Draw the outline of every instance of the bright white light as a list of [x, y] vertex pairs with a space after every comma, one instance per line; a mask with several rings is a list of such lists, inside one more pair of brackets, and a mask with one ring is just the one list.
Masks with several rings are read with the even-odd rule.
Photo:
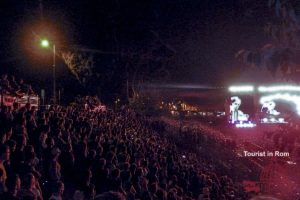
[[292, 95], [288, 93], [283, 94], [279, 93], [277, 93], [277, 94], [265, 96], [261, 97], [260, 102], [262, 104], [266, 103], [265, 102], [277, 100], [283, 100], [293, 102], [296, 106], [296, 110], [299, 116], [300, 114], [300, 96], [298, 95]]
[[255, 124], [253, 124], [250, 122], [247, 124], [236, 124], [235, 126], [238, 128], [253, 128], [257, 125]]
[[270, 120], [271, 122], [275, 122], [276, 121], [275, 118], [271, 118]]
[[45, 39], [44, 39], [42, 40], [41, 41], [41, 46], [46, 48], [49, 47], [49, 41]]
[[296, 165], [297, 163], [291, 161], [287, 161], [288, 164], [292, 165]]
[[263, 118], [263, 122], [266, 122], [264, 123], [268, 122], [268, 119], [267, 118]]
[[230, 86], [229, 89], [230, 92], [252, 92], [254, 91], [254, 87], [252, 86]]
[[300, 92], [300, 87], [298, 86], [283, 85], [281, 86], [269, 86], [271, 87], [262, 86], [258, 87], [258, 91], [261, 92], [274, 92], [285, 91], [296, 92]]
[[284, 122], [284, 118], [279, 118], [278, 121], [280, 122]]

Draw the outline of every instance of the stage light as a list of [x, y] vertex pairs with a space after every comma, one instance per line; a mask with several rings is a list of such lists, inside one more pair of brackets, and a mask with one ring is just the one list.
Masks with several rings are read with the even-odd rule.
[[254, 87], [249, 85], [250, 86], [230, 86], [229, 89], [230, 92], [252, 92], [254, 91]]
[[279, 118], [278, 121], [282, 123], [285, 121], [284, 118]]
[[271, 118], [270, 120], [271, 122], [275, 122], [276, 121], [275, 118]]
[[296, 92], [300, 92], [300, 87], [298, 86], [284, 85], [280, 85], [282, 86], [269, 86], [271, 87], [262, 86], [258, 87], [258, 91], [261, 92], [274, 92], [285, 91]]
[[248, 123], [244, 124], [237, 124], [235, 125], [237, 129], [238, 128], [253, 128], [257, 125], [255, 124], [254, 124], [250, 122], [247, 124]]
[[292, 95], [288, 93], [283, 94], [279, 93], [277, 93], [277, 94], [265, 96], [261, 97], [260, 102], [262, 104], [266, 103], [265, 102], [277, 100], [283, 100], [293, 102], [296, 106], [296, 110], [299, 116], [300, 114], [300, 96], [298, 95]]
[[266, 122], [264, 123], [268, 122], [268, 119], [267, 118], [263, 118], [263, 122]]

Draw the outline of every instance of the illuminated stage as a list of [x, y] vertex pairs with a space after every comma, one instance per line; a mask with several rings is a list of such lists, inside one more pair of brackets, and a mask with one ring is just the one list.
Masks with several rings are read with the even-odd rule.
[[288, 124], [289, 122], [300, 118], [300, 86], [290, 85], [261, 86], [256, 87], [251, 85], [246, 85], [242, 86], [232, 86], [228, 88], [231, 97], [227, 99], [225, 103], [225, 109], [227, 110], [229, 123], [234, 125], [238, 128], [253, 128], [260, 124]]

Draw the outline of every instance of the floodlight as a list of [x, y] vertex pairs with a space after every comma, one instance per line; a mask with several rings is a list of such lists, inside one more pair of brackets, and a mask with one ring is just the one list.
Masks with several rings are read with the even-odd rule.
[[229, 89], [230, 92], [252, 92], [254, 91], [254, 87], [249, 85], [247, 86], [230, 86]]

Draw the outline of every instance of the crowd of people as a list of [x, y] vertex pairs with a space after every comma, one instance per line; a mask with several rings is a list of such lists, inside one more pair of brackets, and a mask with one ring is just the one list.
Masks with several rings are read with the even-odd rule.
[[1, 94], [17, 96], [30, 95], [34, 95], [35, 93], [32, 88], [30, 84], [25, 83], [23, 79], [20, 79], [18, 82], [13, 75], [9, 76], [7, 74], [3, 74], [0, 79], [0, 86]]
[[296, 159], [300, 159], [300, 143], [299, 130], [299, 126], [298, 124], [294, 125], [295, 124], [291, 123], [288, 125], [283, 125], [279, 126], [276, 130], [265, 131], [263, 137], [263, 141], [264, 141], [261, 145], [265, 147], [276, 149], [282, 152], [288, 152]]
[[[177, 121], [179, 120], [162, 117], [159, 119], [170, 129], [168, 137], [173, 139], [178, 146], [182, 146], [187, 149], [196, 153], [207, 161], [210, 161], [209, 166], [214, 169], [221, 174], [226, 174], [226, 173], [236, 181], [241, 182], [245, 180], [259, 181], [259, 175], [262, 168], [259, 167], [248, 158], [243, 157], [241, 154], [242, 145], [232, 138], [218, 130], [214, 129], [208, 124], [197, 121], [182, 121], [182, 123]], [[238, 170], [231, 170], [233, 169], [240, 169]]]
[[[140, 115], [127, 107], [123, 107], [117, 111], [105, 109], [98, 98], [89, 96], [83, 97], [78, 96], [69, 106], [63, 106], [53, 105], [49, 107], [36, 108], [28, 103], [24, 108], [15, 103], [11, 106], [1, 105], [0, 112], [0, 199], [30, 199], [39, 200], [43, 199], [60, 200], [64, 199], [85, 200], [122, 199], [135, 200], [183, 200], [187, 199], [208, 200], [230, 200], [247, 199], [247, 195], [236, 181], [240, 174], [230, 172], [233, 167], [241, 170], [242, 166], [234, 166], [231, 150], [235, 148], [235, 144], [227, 140], [218, 132], [204, 126], [188, 129], [182, 128], [179, 132], [169, 127], [165, 122]], [[2, 75], [0, 82], [1, 94], [21, 96], [25, 94], [34, 94], [32, 88], [21, 79], [18, 83], [13, 76]], [[221, 149], [221, 153], [214, 150]], [[228, 163], [225, 159], [229, 159]]]
[[[30, 199], [39, 200], [44, 199], [59, 200], [63, 199], [86, 200], [120, 199], [161, 200], [228, 200], [247, 199], [247, 195], [243, 191], [240, 186], [234, 183], [233, 179], [226, 175], [219, 175], [217, 167], [212, 167], [207, 156], [197, 154], [190, 150], [183, 148], [167, 134], [163, 123], [158, 127], [156, 122], [125, 107], [117, 111], [109, 110], [96, 112], [92, 109], [86, 109], [86, 104], [93, 105], [100, 102], [97, 98], [85, 97], [68, 106], [53, 105], [48, 108], [38, 109], [28, 104], [20, 109], [16, 103], [11, 107], [1, 105], [0, 117], [0, 199]], [[215, 146], [216, 140], [204, 139], [198, 137], [197, 141], [205, 141], [199, 144]], [[1, 85], [9, 85], [7, 76], [2, 76]], [[0, 87], [8, 91], [10, 87]]]
[[80, 108], [83, 108], [88, 111], [97, 112], [102, 111], [106, 111], [106, 109], [107, 109], [105, 105], [101, 103], [101, 102], [97, 96], [85, 96], [81, 97], [79, 94], [77, 97], [76, 95], [75, 101], [72, 103], [71, 104], [72, 106], [76, 106]]

